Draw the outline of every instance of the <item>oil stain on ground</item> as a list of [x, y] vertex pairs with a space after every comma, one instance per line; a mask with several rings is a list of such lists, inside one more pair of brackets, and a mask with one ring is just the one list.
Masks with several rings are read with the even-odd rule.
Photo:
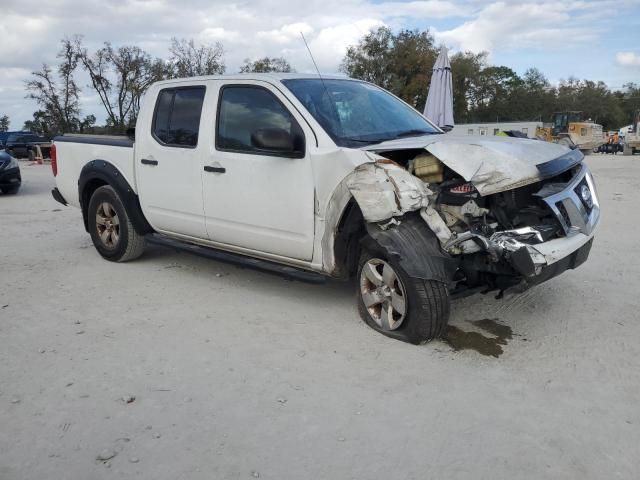
[[466, 322], [491, 335], [492, 336], [486, 336], [476, 331], [465, 331], [455, 326], [449, 325], [446, 336], [444, 339], [455, 351], [466, 350], [473, 350], [483, 355], [488, 356], [499, 357], [503, 352], [502, 346], [506, 345], [513, 337], [513, 333], [511, 327], [497, 322], [497, 319], [484, 319], [480, 320]]

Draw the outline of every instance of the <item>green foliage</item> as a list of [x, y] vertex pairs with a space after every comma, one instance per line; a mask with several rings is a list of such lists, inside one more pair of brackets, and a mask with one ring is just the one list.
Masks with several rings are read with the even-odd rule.
[[[553, 112], [568, 110], [583, 111], [585, 117], [603, 125], [605, 129], [618, 128], [631, 122], [633, 112], [640, 108], [640, 87], [634, 83], [626, 84], [623, 91], [612, 92], [604, 83], [572, 78], [561, 82], [558, 87], [552, 86], [542, 72], [532, 67], [521, 76], [508, 67], [487, 65], [487, 53], [458, 52], [451, 57], [454, 104], [454, 118], [457, 123], [529, 120], [550, 121]], [[438, 50], [429, 31], [405, 30], [395, 33], [385, 26], [364, 35], [356, 45], [349, 47], [341, 65], [341, 70], [350, 76], [368, 81], [387, 89], [420, 111], [424, 109], [433, 66]]]
[[365, 35], [358, 45], [349, 47], [341, 65], [340, 69], [351, 77], [358, 78], [374, 83], [390, 91], [415, 107], [423, 107], [426, 102], [426, 90], [424, 86], [430, 83], [433, 65], [437, 56], [437, 51], [434, 45], [434, 40], [428, 31], [422, 32], [415, 30], [403, 30], [395, 34], [385, 26], [380, 28]]
[[5, 132], [9, 130], [10, 122], [9, 117], [6, 115], [2, 115], [4, 116], [0, 116], [0, 132]]
[[281, 57], [263, 57], [265, 58], [258, 59], [254, 61], [250, 61], [250, 59], [245, 59], [244, 63], [239, 70], [240, 73], [259, 73], [280, 72], [287, 73], [295, 71], [286, 59]]

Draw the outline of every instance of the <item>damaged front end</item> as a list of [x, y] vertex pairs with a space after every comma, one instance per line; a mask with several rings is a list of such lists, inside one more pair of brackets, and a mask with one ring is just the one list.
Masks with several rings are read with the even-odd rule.
[[[453, 294], [483, 290], [505, 290], [512, 287], [527, 287], [544, 281], [584, 262], [589, 254], [594, 230], [599, 220], [600, 210], [594, 183], [580, 153], [576, 151], [535, 165], [535, 172], [528, 170], [528, 178], [513, 180], [514, 188], [504, 189], [510, 180], [503, 171], [495, 173], [497, 188], [491, 189], [492, 181], [490, 171], [481, 169], [481, 192], [472, 174], [459, 174], [424, 147], [367, 153], [373, 161], [359, 166], [346, 180], [347, 187], [360, 207], [370, 236], [380, 245], [400, 259], [406, 257], [404, 268], [413, 276], [447, 282]], [[439, 247], [435, 250], [416, 245], [424, 240], [433, 242]], [[424, 228], [429, 229], [415, 237], [414, 232]], [[418, 260], [421, 254], [427, 257], [427, 261]]]

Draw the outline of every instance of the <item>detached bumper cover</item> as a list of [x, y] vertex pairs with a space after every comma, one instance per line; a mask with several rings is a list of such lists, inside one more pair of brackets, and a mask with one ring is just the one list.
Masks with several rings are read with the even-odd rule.
[[583, 164], [570, 181], [559, 191], [542, 199], [555, 214], [566, 236], [537, 244], [523, 243], [515, 236], [508, 239], [510, 243], [504, 242], [500, 244], [507, 251], [507, 258], [512, 267], [522, 275], [528, 284], [536, 284], [553, 277], [568, 269], [572, 269], [582, 264], [588, 257], [592, 243], [595, 229], [600, 219], [600, 207], [594, 182], [587, 167]]
[[564, 257], [559, 259], [553, 263], [542, 267], [539, 273], [532, 277], [527, 278], [525, 281], [528, 286], [536, 285], [559, 275], [567, 270], [574, 269], [583, 264], [587, 259], [589, 255], [593, 241], [593, 238], [589, 238], [588, 241], [576, 250]]

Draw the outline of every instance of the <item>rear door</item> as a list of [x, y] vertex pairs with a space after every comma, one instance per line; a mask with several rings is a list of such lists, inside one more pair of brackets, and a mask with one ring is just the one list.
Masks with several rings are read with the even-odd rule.
[[300, 115], [278, 89], [265, 82], [257, 83], [237, 81], [230, 83], [215, 81], [218, 88], [217, 117], [208, 127], [215, 131], [215, 141], [211, 144], [203, 178], [204, 206], [208, 234], [212, 241], [300, 260], [312, 260], [314, 229], [314, 182], [308, 150], [303, 148], [302, 158], [294, 158], [261, 151], [252, 145], [251, 135], [259, 129], [276, 128], [303, 135], [308, 143], [312, 133]]
[[137, 183], [141, 205], [148, 221], [158, 231], [180, 234], [198, 238], [207, 239], [207, 235], [203, 212], [202, 179], [203, 168], [202, 159], [207, 150], [206, 141], [200, 140], [200, 130], [204, 127], [201, 119], [206, 93], [205, 84], [176, 87], [172, 86], [160, 89], [154, 106], [148, 106], [152, 111], [145, 112], [145, 120], [139, 123], [145, 125], [146, 131], [136, 131], [136, 157]]

